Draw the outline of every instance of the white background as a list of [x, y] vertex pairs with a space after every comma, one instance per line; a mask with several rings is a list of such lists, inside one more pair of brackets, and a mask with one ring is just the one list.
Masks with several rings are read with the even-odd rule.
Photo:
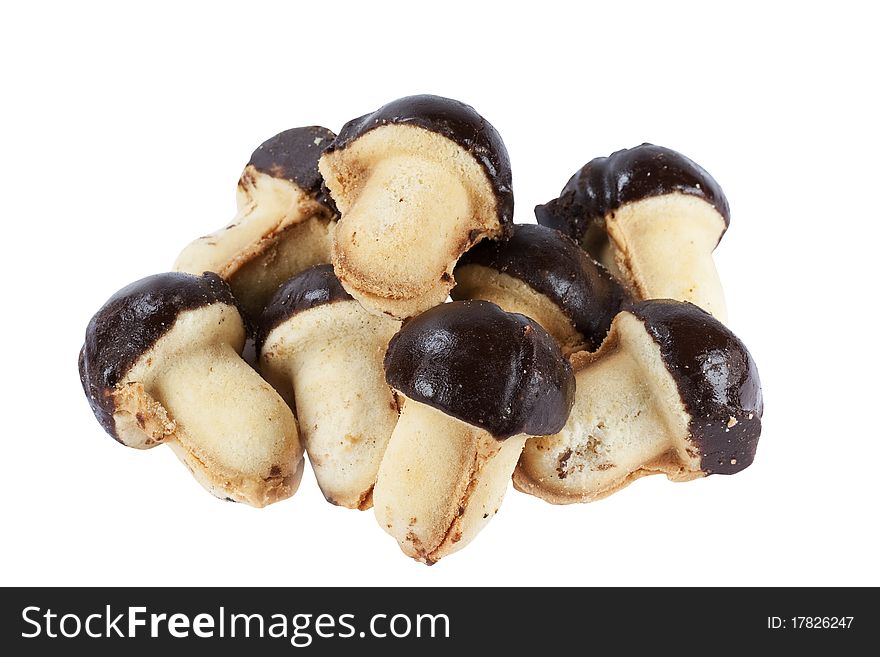
[[[140, 12], [118, 3], [14, 3], [0, 24], [2, 224], [2, 509], [1, 584], [224, 585], [407, 585], [878, 584], [878, 424], [877, 289], [878, 187], [877, 18], [860, 3], [835, 2], [822, 11], [802, 3], [759, 3], [760, 9], [713, 10], [710, 4], [531, 3], [490, 6], [481, 2], [309, 3], [150, 3]], [[338, 131], [342, 123], [399, 96], [428, 91], [470, 102], [500, 130], [513, 162], [517, 221], [533, 221], [532, 207], [555, 196], [572, 173], [592, 157], [647, 141], [678, 149], [703, 165], [719, 180], [731, 201], [732, 225], [716, 253], [730, 308], [731, 326], [751, 348], [763, 380], [767, 408], [755, 466], [738, 475], [675, 485], [654, 476], [594, 505], [555, 507], [511, 490], [498, 516], [467, 549], [430, 568], [406, 559], [369, 513], [337, 509], [324, 502], [309, 470], [296, 497], [263, 510], [216, 501], [198, 486], [166, 447], [142, 453], [116, 445], [96, 423], [79, 386], [76, 359], [87, 321], [110, 294], [130, 281], [169, 268], [181, 246], [232, 218], [237, 177], [255, 146], [284, 128], [319, 123]]]

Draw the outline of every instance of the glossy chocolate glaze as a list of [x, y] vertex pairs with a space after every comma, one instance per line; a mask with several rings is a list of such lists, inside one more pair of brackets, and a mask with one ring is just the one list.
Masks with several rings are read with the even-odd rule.
[[554, 302], [584, 337], [591, 351], [597, 349], [606, 336], [614, 317], [628, 298], [622, 286], [600, 265], [591, 259], [572, 239], [555, 230], [539, 225], [516, 224], [508, 241], [483, 241], [466, 253], [459, 261], [457, 268], [472, 264], [491, 268], [519, 279]]
[[729, 227], [730, 219], [729, 204], [720, 186], [703, 168], [685, 156], [670, 149], [650, 144], [643, 144], [634, 148], [618, 151], [609, 156], [593, 159], [571, 177], [559, 197], [543, 205], [536, 206], [535, 213], [540, 224], [559, 230], [580, 241], [592, 223], [604, 221], [605, 216], [626, 204], [650, 197], [674, 193], [692, 195], [703, 199], [717, 210]]
[[499, 440], [518, 434], [543, 435], [557, 433], [566, 423], [573, 401], [575, 384], [571, 366], [552, 337], [534, 321], [520, 314], [506, 313], [494, 304], [484, 301], [458, 301], [439, 305], [408, 321], [390, 342], [384, 361], [387, 383], [410, 399], [435, 407], [449, 415], [486, 430]]
[[322, 305], [339, 301], [348, 301], [353, 299], [343, 288], [334, 273], [332, 265], [322, 264], [310, 267], [281, 285], [267, 305], [257, 323], [256, 344], [258, 356], [267, 337], [272, 330], [300, 312]]
[[701, 469], [707, 474], [733, 474], [749, 466], [753, 461], [761, 431], [761, 419], [763, 412], [763, 397], [757, 368], [745, 345], [726, 327], [706, 312], [691, 303], [668, 300], [649, 300], [634, 304], [627, 310], [644, 322], [648, 332], [659, 345], [662, 357], [678, 387], [684, 406], [691, 418], [689, 427], [692, 439], [701, 451]]
[[371, 129], [390, 124], [413, 125], [439, 134], [455, 142], [471, 154], [483, 167], [494, 190], [498, 217], [503, 228], [509, 226], [513, 219], [512, 173], [508, 153], [501, 137], [494, 127], [470, 106], [459, 101], [432, 95], [416, 95], [398, 99], [385, 105], [374, 112], [352, 120], [345, 124], [327, 151], [341, 150]]
[[92, 318], [87, 327], [85, 341], [79, 356], [80, 379], [93, 412], [100, 423], [110, 435], [117, 439], [113, 417], [114, 409], [111, 393], [140, 357], [149, 351], [173, 326], [180, 313], [216, 303], [237, 305], [226, 282], [214, 273], [207, 272], [201, 276], [174, 272], [150, 276], [126, 286], [113, 295]]
[[324, 151], [335, 138], [335, 134], [328, 129], [320, 126], [310, 126], [290, 129], [276, 135], [263, 143], [254, 151], [248, 164], [257, 170], [268, 175], [293, 182], [314, 198], [336, 212], [335, 206], [323, 187], [323, 179], [318, 170], [318, 160]]

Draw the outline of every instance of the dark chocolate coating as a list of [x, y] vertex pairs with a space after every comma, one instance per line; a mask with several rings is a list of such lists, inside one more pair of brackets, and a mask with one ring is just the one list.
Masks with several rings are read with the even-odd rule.
[[200, 276], [183, 273], [173, 272], [149, 276], [124, 287], [113, 295], [92, 318], [87, 327], [85, 341], [79, 356], [80, 379], [91, 407], [98, 421], [111, 436], [118, 439], [113, 418], [114, 408], [111, 393], [140, 357], [149, 351], [174, 325], [180, 313], [216, 303], [222, 303], [237, 307], [228, 284], [215, 274], [207, 272]]
[[435, 407], [449, 415], [486, 430], [499, 440], [518, 434], [543, 435], [556, 433], [564, 426], [572, 406], [575, 386], [572, 368], [551, 336], [534, 321], [520, 314], [506, 313], [493, 303], [476, 300], [441, 304], [408, 321], [389, 343], [384, 362], [387, 383], [411, 399]]
[[258, 356], [267, 337], [272, 330], [300, 312], [322, 305], [342, 301], [352, 300], [351, 296], [345, 291], [335, 274], [331, 264], [321, 264], [309, 268], [291, 278], [277, 290], [259, 318], [256, 337], [256, 344]]
[[320, 126], [312, 126], [289, 129], [276, 135], [263, 143], [254, 151], [248, 164], [261, 172], [276, 178], [285, 179], [296, 184], [308, 194], [329, 207], [335, 212], [336, 209], [322, 185], [323, 179], [318, 169], [318, 162], [321, 155], [335, 138], [335, 134], [328, 129]]
[[433, 95], [416, 95], [398, 99], [385, 105], [374, 112], [352, 120], [345, 124], [327, 151], [341, 150], [372, 129], [389, 124], [413, 125], [439, 134], [455, 142], [471, 154], [483, 167], [493, 188], [499, 221], [505, 230], [513, 221], [512, 173], [508, 153], [501, 137], [495, 128], [472, 107], [459, 101]]
[[698, 196], [714, 207], [724, 219], [726, 229], [730, 221], [729, 204], [720, 186], [703, 168], [685, 156], [670, 149], [646, 143], [636, 147], [615, 152], [611, 156], [593, 159], [571, 177], [559, 197], [543, 205], [536, 206], [535, 213], [539, 223], [561, 231], [578, 241], [582, 239], [591, 223], [603, 221], [608, 214], [627, 204], [651, 197], [674, 193]]
[[[756, 365], [745, 346], [730, 330], [704, 310], [690, 303], [668, 300], [647, 300], [635, 304], [627, 310], [644, 322], [647, 330], [659, 346], [665, 364], [676, 383], [686, 410], [690, 416], [689, 428], [693, 441], [701, 453], [701, 469], [707, 474], [733, 474], [749, 466], [753, 461], [761, 431], [763, 408], [762, 390]], [[728, 427], [730, 417], [736, 419], [736, 425]]]
[[584, 337], [591, 351], [597, 349], [606, 336], [614, 317], [628, 298], [620, 284], [600, 265], [591, 259], [572, 239], [555, 230], [540, 225], [516, 224], [508, 241], [483, 241], [462, 256], [456, 268], [470, 264], [488, 267], [519, 279], [554, 302]]

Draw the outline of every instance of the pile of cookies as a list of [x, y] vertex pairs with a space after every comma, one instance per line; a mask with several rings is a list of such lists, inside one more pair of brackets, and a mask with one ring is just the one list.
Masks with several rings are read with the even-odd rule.
[[[662, 473], [675, 482], [738, 472], [752, 463], [760, 433], [763, 402], [756, 365], [742, 342], [725, 326], [727, 309], [711, 254], [729, 225], [729, 208], [721, 188], [699, 165], [671, 150], [647, 144], [592, 160], [571, 178], [558, 198], [536, 208], [538, 224], [514, 224], [510, 161], [498, 132], [468, 104], [433, 95], [402, 98], [346, 124], [337, 136], [321, 126], [287, 130], [256, 149], [238, 183], [238, 212], [231, 224], [186, 246], [171, 271], [144, 278], [116, 292], [90, 321], [79, 359], [80, 378], [94, 414], [107, 432], [123, 445], [144, 449], [167, 443], [204, 487], [220, 498], [261, 507], [294, 495], [303, 474], [303, 447], [327, 501], [355, 509], [375, 508], [375, 518], [409, 556], [429, 564], [465, 546], [497, 512], [512, 476], [515, 488], [554, 503], [587, 502], [609, 495], [645, 475]], [[257, 357], [241, 357], [251, 339]]]

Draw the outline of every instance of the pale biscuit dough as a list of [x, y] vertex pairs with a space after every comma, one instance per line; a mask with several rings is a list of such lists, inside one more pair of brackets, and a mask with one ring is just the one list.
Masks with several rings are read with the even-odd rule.
[[143, 448], [166, 442], [192, 472], [197, 480], [216, 496], [260, 507], [289, 497], [296, 491], [302, 474], [303, 462], [296, 422], [285, 402], [239, 355], [245, 336], [244, 326], [237, 310], [228, 304], [217, 303], [181, 313], [170, 330], [137, 360], [113, 391], [116, 408], [113, 416], [119, 440], [130, 447]]
[[647, 198], [626, 204], [605, 217], [605, 227], [608, 237], [608, 248], [599, 250], [595, 257], [612, 272], [616, 272], [632, 291], [636, 299], [660, 299], [667, 298], [690, 302], [704, 309], [725, 324], [727, 320], [727, 310], [722, 286], [711, 254], [726, 228], [725, 220], [714, 207], [699, 197], [677, 193]]
[[369, 131], [344, 148], [324, 153], [319, 162], [319, 169], [342, 215], [333, 240], [332, 260], [336, 274], [345, 289], [369, 311], [404, 319], [444, 301], [454, 284], [453, 269], [462, 253], [482, 239], [501, 236], [503, 228], [498, 218], [495, 193], [483, 167], [460, 145], [436, 133], [411, 125], [386, 125]]
[[199, 274], [209, 270], [227, 280], [245, 312], [252, 317], [260, 312], [279, 285], [310, 266], [329, 262], [335, 216], [333, 212], [293, 182], [260, 172], [252, 165], [248, 165], [241, 177], [237, 191], [238, 214], [229, 225], [211, 234], [197, 239], [182, 251], [174, 265], [175, 271]]
[[516, 488], [556, 504], [587, 502], [605, 497], [643, 476], [662, 473], [674, 481], [687, 481], [703, 476], [699, 451], [690, 440], [689, 418], [676, 385], [662, 359], [658, 345], [645, 329], [644, 323], [629, 313], [621, 312], [615, 319], [608, 337], [597, 352], [579, 352], [571, 357], [577, 385], [574, 407], [563, 430], [556, 435], [532, 438], [527, 442], [513, 478]]
[[270, 331], [261, 351], [260, 363], [263, 374], [295, 408], [302, 437], [320, 488], [329, 502], [351, 508], [368, 509], [372, 502], [372, 492], [381, 459], [398, 418], [398, 410], [395, 398], [384, 377], [383, 360], [388, 343], [401, 324], [392, 318], [370, 315], [354, 300], [331, 302], [299, 312]]
[[396, 539], [405, 554], [429, 565], [465, 547], [498, 511], [527, 436], [522, 434], [498, 441], [489, 432], [447, 415], [439, 410], [399, 395], [403, 400], [400, 419], [393, 433], [380, 468], [374, 492], [374, 503], [376, 518], [381, 527]]

